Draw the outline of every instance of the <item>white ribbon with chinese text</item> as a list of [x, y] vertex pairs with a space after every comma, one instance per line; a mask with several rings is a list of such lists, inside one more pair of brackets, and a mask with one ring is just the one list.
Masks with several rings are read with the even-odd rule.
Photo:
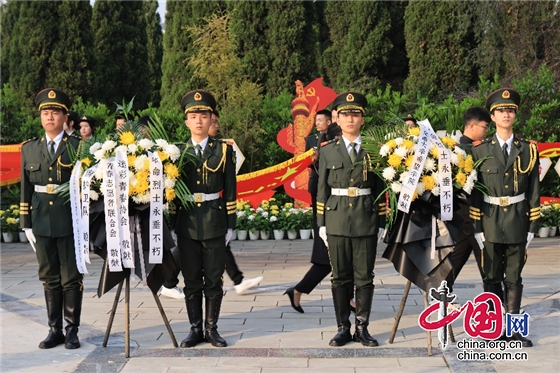
[[150, 236], [149, 263], [156, 264], [161, 264], [163, 256], [163, 186], [163, 168], [161, 160], [156, 152], [153, 153], [149, 152], [148, 154], [150, 161], [150, 211], [149, 232]]

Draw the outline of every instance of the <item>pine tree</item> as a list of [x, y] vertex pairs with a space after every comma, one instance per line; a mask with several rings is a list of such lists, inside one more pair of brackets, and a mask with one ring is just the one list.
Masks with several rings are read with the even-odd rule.
[[409, 60], [409, 74], [405, 82], [405, 91], [412, 94], [419, 93], [433, 97], [440, 97], [446, 94], [466, 89], [477, 82], [472, 56], [468, 55], [474, 46], [473, 20], [467, 2], [446, 1], [436, 2], [411, 1], [405, 11], [405, 29], [406, 47]]
[[98, 61], [97, 77], [99, 86], [99, 101], [110, 107], [129, 101], [134, 97], [135, 108], [144, 108], [150, 99], [150, 86], [148, 60], [146, 25], [143, 2], [115, 0], [111, 1], [97, 0], [94, 5], [93, 12], [92, 27], [94, 31], [94, 48]]
[[46, 81], [46, 85], [63, 89], [73, 101], [80, 97], [86, 101], [94, 99], [96, 95], [95, 76], [95, 57], [93, 47], [93, 33], [91, 27], [92, 7], [88, 1], [63, 1], [57, 3], [56, 14], [56, 19], [60, 20], [54, 37], [55, 41], [52, 46], [51, 53], [48, 59], [48, 67]]
[[364, 90], [370, 91], [381, 86], [385, 82], [391, 81], [401, 74], [405, 65], [402, 60], [397, 48], [399, 43], [398, 34], [391, 22], [398, 19], [397, 6], [384, 2], [337, 1], [327, 3], [325, 9], [325, 17], [329, 28], [330, 38], [330, 46], [324, 51], [323, 62], [329, 83], [338, 91], [345, 89]]
[[151, 94], [149, 101], [153, 103], [154, 106], [158, 107], [161, 100], [160, 88], [161, 90], [162, 71], [161, 69], [163, 53], [163, 37], [161, 25], [161, 19], [159, 13], [157, 12], [158, 4], [157, 0], [145, 0], [145, 14], [147, 26], [147, 37], [149, 77], [151, 90]]
[[0, 3], [0, 21], [1, 29], [0, 38], [1, 42], [0, 49], [0, 74], [1, 72], [0, 80], [2, 85], [9, 82], [9, 65], [10, 45], [11, 35], [18, 18], [20, 5], [19, 2], [10, 0], [5, 3]]
[[162, 70], [161, 107], [165, 109], [177, 109], [181, 98], [188, 90], [204, 88], [201, 81], [193, 78], [193, 68], [187, 65], [190, 58], [196, 51], [193, 45], [193, 37], [185, 29], [190, 26], [201, 26], [204, 22], [204, 17], [220, 12], [227, 7], [226, 3], [210, 1], [205, 2], [191, 1], [166, 1], [165, 32], [163, 36], [163, 49]]

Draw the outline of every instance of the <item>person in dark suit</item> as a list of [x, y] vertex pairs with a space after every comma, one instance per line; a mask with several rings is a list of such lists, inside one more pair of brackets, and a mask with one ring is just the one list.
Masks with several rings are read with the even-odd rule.
[[[473, 252], [482, 279], [484, 275], [481, 260], [481, 250], [475, 239], [472, 229], [472, 223], [469, 216], [469, 207], [468, 202], [469, 196], [463, 191], [458, 192], [462, 194], [459, 198], [465, 202], [458, 212], [464, 219], [463, 231], [455, 247], [450, 255], [452, 263], [453, 269], [447, 282], [448, 288], [452, 291], [454, 283], [460, 272], [467, 261], [472, 251]], [[463, 116], [464, 127], [463, 131], [463, 135], [460, 139], [459, 146], [469, 154], [471, 153], [472, 143], [475, 141], [482, 141], [485, 137], [488, 131], [491, 120], [489, 112], [486, 108], [475, 106], [466, 110]]]
[[[181, 268], [184, 278], [185, 286], [184, 290], [188, 316], [191, 326], [190, 335], [181, 342], [181, 347], [193, 347], [204, 340], [216, 347], [225, 347], [228, 343], [218, 334], [217, 324], [223, 297], [223, 282], [222, 277], [225, 267], [226, 247], [230, 240], [236, 223], [236, 180], [234, 155], [232, 146], [222, 141], [209, 138], [208, 132], [212, 123], [212, 114], [216, 109], [216, 101], [210, 93], [202, 90], [195, 90], [184, 95], [181, 104], [186, 117], [185, 123], [192, 134], [186, 144], [188, 151], [197, 156], [196, 162], [187, 162], [182, 171], [182, 178], [192, 195], [189, 199], [191, 204], [178, 207], [175, 229], [177, 234]], [[205, 330], [202, 334], [202, 301], [203, 293], [205, 300]]]
[[[57, 189], [59, 185], [69, 181], [72, 169], [69, 147], [78, 149], [79, 139], [69, 135], [63, 130], [64, 124], [68, 119], [68, 109], [71, 105], [70, 100], [63, 91], [48, 87], [38, 93], [35, 98], [35, 103], [40, 112], [41, 123], [45, 131], [43, 136], [28, 141], [22, 145], [20, 223], [36, 253], [39, 266], [38, 277], [43, 283], [48, 318], [49, 334], [38, 346], [42, 349], [49, 349], [63, 343], [67, 349], [79, 348], [78, 328], [80, 324], [83, 290], [83, 275], [78, 271], [73, 236], [73, 222], [70, 205], [63, 196], [59, 195]], [[66, 336], [63, 331], [63, 316], [66, 323]]]
[[[346, 92], [337, 96], [334, 103], [338, 113], [338, 121], [342, 134], [341, 138], [326, 145], [320, 150], [318, 191], [317, 198], [317, 223], [319, 227], [319, 236], [323, 239], [328, 250], [332, 268], [331, 284], [338, 329], [337, 333], [328, 344], [332, 346], [343, 346], [352, 339], [370, 347], [377, 346], [378, 342], [370, 335], [367, 328], [371, 311], [374, 287], [373, 282], [378, 233], [383, 235], [385, 223], [386, 203], [375, 200], [385, 188], [383, 181], [372, 171], [370, 158], [361, 147], [360, 130], [364, 123], [364, 116], [367, 100], [365, 96], [356, 92]], [[353, 338], [350, 332], [350, 294], [349, 287], [356, 287], [356, 328]]]
[[[470, 216], [473, 222], [475, 238], [482, 250], [482, 260], [484, 271], [484, 290], [500, 296], [504, 289], [505, 312], [519, 315], [523, 288], [521, 274], [527, 258], [527, 248], [539, 228], [540, 207], [539, 160], [538, 148], [535, 142], [517, 138], [513, 132], [513, 126], [520, 103], [520, 94], [512, 88], [501, 88], [489, 94], [485, 104], [496, 127], [496, 134], [490, 138], [473, 143], [472, 152], [474, 162], [481, 160], [481, 164], [478, 170], [478, 180], [488, 187], [486, 195], [475, 189], [472, 194], [470, 212]], [[507, 340], [520, 340], [524, 347], [531, 347], [533, 342], [515, 332], [512, 337], [501, 337]]]
[[69, 110], [68, 113], [68, 118], [64, 125], [64, 130], [67, 134], [71, 136], [75, 136], [79, 138], [81, 138], [80, 131], [80, 120], [81, 122], [80, 116], [77, 112]]
[[[285, 294], [287, 294], [294, 309], [301, 313], [305, 313], [300, 304], [301, 294], [309, 294], [331, 271], [331, 267], [327, 249], [324, 242], [319, 236], [317, 222], [317, 208], [316, 203], [317, 199], [318, 173], [319, 164], [318, 159], [321, 146], [340, 135], [340, 127], [335, 123], [331, 123], [331, 112], [327, 110], [320, 110], [316, 116], [316, 133], [309, 135], [306, 139], [306, 151], [310, 149], [315, 149], [313, 163], [309, 166], [310, 174], [308, 184], [308, 192], [311, 194], [312, 202], [314, 238], [311, 259], [312, 266], [297, 285], [286, 290]], [[350, 298], [351, 305], [353, 303], [353, 295]], [[355, 309], [352, 305], [351, 309]]]

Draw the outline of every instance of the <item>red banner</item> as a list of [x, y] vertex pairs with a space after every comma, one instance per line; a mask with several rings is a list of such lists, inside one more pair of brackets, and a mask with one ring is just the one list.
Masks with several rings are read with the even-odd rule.
[[12, 145], [0, 145], [0, 186], [4, 186], [12, 184], [19, 183], [21, 176], [21, 148], [22, 144], [16, 144]]

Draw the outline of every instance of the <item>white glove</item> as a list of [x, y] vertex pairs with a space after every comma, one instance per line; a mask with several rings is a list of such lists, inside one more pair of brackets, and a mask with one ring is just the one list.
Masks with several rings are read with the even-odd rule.
[[23, 228], [23, 230], [35, 253], [36, 251], [35, 245], [36, 241], [36, 238], [33, 233], [31, 228]]
[[319, 226], [319, 236], [324, 242], [326, 246], [327, 248], [328, 246], [327, 238], [327, 234], [326, 227], [325, 226], [321, 226], [320, 228]]
[[527, 237], [527, 241], [526, 248], [528, 247], [530, 243], [533, 239], [534, 237], [534, 233], [528, 232]]
[[386, 229], [382, 228], [379, 228], [378, 235], [378, 243], [382, 242], [383, 241], [385, 237], [387, 232]]
[[227, 246], [230, 242], [231, 239], [233, 235], [233, 231], [230, 227], [230, 229], [228, 229], [225, 237], [225, 246]]
[[480, 232], [481, 233], [475, 233], [474, 236], [475, 239], [479, 245], [479, 246], [482, 250], [484, 247], [485, 238], [484, 233]]

